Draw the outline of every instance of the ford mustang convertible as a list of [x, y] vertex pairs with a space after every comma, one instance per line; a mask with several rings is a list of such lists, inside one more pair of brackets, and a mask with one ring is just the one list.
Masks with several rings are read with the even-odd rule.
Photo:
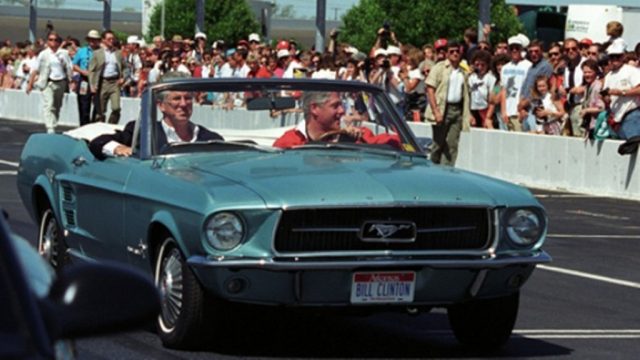
[[[510, 336], [517, 316], [520, 290], [538, 263], [550, 262], [550, 257], [542, 248], [548, 223], [545, 210], [528, 190], [513, 184], [430, 162], [422, 139], [415, 137], [389, 98], [380, 88], [358, 82], [265, 79], [227, 80], [180, 79], [154, 85], [143, 94], [139, 116], [125, 127], [94, 123], [62, 134], [36, 134], [30, 137], [21, 156], [17, 188], [26, 207], [39, 226], [38, 250], [54, 267], [61, 268], [69, 263], [106, 260], [127, 263], [151, 274], [162, 294], [162, 311], [157, 320], [157, 331], [165, 347], [192, 348], [213, 332], [225, 329], [219, 319], [240, 304], [276, 306], [285, 309], [334, 309], [372, 313], [397, 310], [413, 312], [446, 307], [453, 332], [462, 344], [491, 350], [504, 344]], [[117, 146], [129, 147], [130, 153], [118, 151]]]

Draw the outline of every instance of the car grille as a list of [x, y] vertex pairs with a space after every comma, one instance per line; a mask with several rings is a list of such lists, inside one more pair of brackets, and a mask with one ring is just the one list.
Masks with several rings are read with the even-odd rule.
[[[480, 250], [488, 248], [493, 237], [491, 216], [492, 212], [486, 208], [425, 207], [427, 208], [372, 208], [284, 210], [276, 233], [275, 250], [281, 253], [390, 250], [405, 251], [449, 251]], [[409, 241], [362, 241], [362, 228], [368, 224], [385, 222], [411, 223], [415, 225], [415, 240]]]

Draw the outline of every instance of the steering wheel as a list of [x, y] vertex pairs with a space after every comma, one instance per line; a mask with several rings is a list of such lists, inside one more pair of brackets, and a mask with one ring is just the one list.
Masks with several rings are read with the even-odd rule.
[[340, 130], [335, 130], [329, 131], [323, 134], [317, 141], [330, 141], [331, 137], [336, 139], [332, 142], [337, 142], [356, 143], [359, 139], [343, 129], [338, 129]]

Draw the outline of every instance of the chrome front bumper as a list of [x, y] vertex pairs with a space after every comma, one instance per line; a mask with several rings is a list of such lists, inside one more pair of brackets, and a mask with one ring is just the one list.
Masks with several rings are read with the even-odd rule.
[[366, 268], [411, 267], [448, 268], [489, 269], [515, 265], [523, 265], [547, 263], [551, 262], [551, 256], [542, 250], [538, 250], [527, 256], [504, 256], [457, 257], [445, 260], [442, 256], [434, 257], [419, 257], [414, 258], [404, 257], [387, 257], [383, 256], [375, 257], [350, 258], [342, 260], [337, 260], [333, 258], [329, 260], [322, 260], [295, 258], [264, 258], [216, 257], [193, 256], [188, 259], [188, 264], [197, 268], [257, 269], [262, 269], [272, 271], [282, 271], [336, 269], [347, 270]]
[[410, 259], [406, 258], [373, 258], [332, 260], [260, 259], [190, 257], [187, 262], [194, 270], [206, 291], [228, 301], [274, 305], [303, 306], [353, 306], [350, 302], [353, 274], [362, 271], [406, 270], [415, 272], [416, 277], [414, 301], [409, 305], [422, 305], [439, 306], [461, 302], [476, 298], [487, 298], [507, 295], [516, 291], [526, 282], [537, 264], [551, 261], [551, 257], [544, 251], [538, 251], [528, 256], [503, 256], [499, 257], [455, 259], [431, 258]]

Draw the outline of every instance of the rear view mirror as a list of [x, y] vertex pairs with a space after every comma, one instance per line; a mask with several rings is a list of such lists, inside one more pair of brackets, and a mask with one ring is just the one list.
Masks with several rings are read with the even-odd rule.
[[51, 287], [48, 297], [42, 300], [43, 312], [47, 314], [47, 323], [55, 339], [65, 339], [92, 336], [105, 333], [132, 329], [150, 323], [158, 316], [160, 309], [160, 295], [152, 280], [137, 270], [110, 263], [90, 263], [88, 264], [75, 264], [63, 270]]
[[252, 111], [259, 110], [282, 110], [295, 108], [297, 101], [292, 97], [268, 96], [266, 97], [258, 97], [250, 99], [247, 99], [247, 109]]

